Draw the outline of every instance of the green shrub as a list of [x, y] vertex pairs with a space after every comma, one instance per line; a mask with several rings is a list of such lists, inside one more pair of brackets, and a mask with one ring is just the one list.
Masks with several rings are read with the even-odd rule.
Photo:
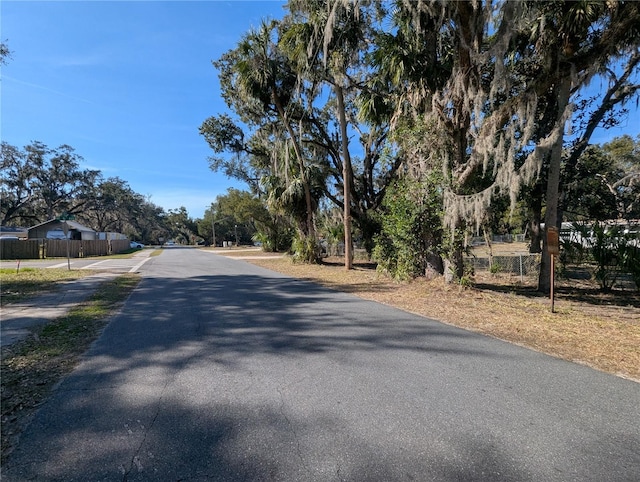
[[424, 275], [428, 266], [438, 266], [438, 271], [441, 272], [441, 261], [443, 232], [442, 227], [442, 194], [438, 186], [438, 180], [433, 176], [425, 181], [421, 182], [408, 179], [401, 179], [392, 184], [387, 191], [383, 204], [383, 213], [380, 218], [381, 232], [375, 239], [375, 245], [372, 254], [380, 269], [395, 279], [404, 280]]
[[638, 246], [638, 236], [632, 233], [625, 232], [623, 227], [619, 225], [608, 225], [599, 221], [590, 226], [578, 225], [574, 226], [582, 237], [582, 241], [588, 252], [593, 262], [593, 267], [592, 271], [594, 279], [598, 282], [602, 291], [607, 292], [611, 291], [622, 273], [630, 273], [638, 289], [640, 278], [640, 250]]
[[316, 240], [308, 236], [302, 235], [301, 233], [297, 233], [292, 242], [291, 246], [291, 250], [294, 262], [315, 263], [319, 261], [319, 248]]

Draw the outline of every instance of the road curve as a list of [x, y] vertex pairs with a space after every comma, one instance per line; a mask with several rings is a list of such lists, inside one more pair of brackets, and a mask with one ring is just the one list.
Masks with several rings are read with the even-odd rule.
[[445, 481], [640, 481], [640, 384], [578, 365], [288, 277], [240, 261], [197, 250], [174, 249], [152, 259], [141, 268], [143, 281], [87, 354], [80, 366], [60, 384], [30, 425], [2, 470], [2, 481], [112, 481], [263, 481], [392, 481], [396, 480]]

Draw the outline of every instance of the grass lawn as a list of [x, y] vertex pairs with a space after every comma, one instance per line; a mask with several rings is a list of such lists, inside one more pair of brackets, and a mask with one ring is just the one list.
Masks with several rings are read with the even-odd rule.
[[30, 268], [22, 268], [19, 270], [11, 268], [2, 268], [0, 271], [0, 304], [3, 306], [9, 303], [13, 303], [45, 291], [49, 291], [55, 289], [57, 283], [80, 278], [90, 275], [93, 272], [86, 270], [52, 269]]

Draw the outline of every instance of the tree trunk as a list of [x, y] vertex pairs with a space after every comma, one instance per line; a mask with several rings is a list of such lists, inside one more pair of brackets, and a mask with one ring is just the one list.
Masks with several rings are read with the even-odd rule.
[[530, 244], [529, 252], [533, 254], [542, 252], [542, 241], [543, 233], [541, 232], [542, 212], [542, 201], [543, 197], [542, 190], [542, 186], [540, 183], [536, 183], [531, 194], [528, 198], [528, 212], [529, 216], [528, 229], [531, 241]]
[[312, 239], [315, 244], [315, 229], [313, 219], [313, 207], [310, 188], [306, 174], [304, 162], [301, 150], [292, 127], [280, 102], [275, 92], [274, 93], [274, 102], [277, 108], [279, 114], [291, 139], [294, 150], [299, 166], [301, 179], [303, 184], [307, 214], [306, 219], [306, 235]]
[[567, 78], [561, 81], [558, 90], [557, 100], [558, 102], [556, 123], [557, 137], [551, 149], [549, 170], [547, 180], [545, 224], [545, 231], [543, 237], [543, 247], [538, 284], [538, 291], [547, 294], [550, 292], [551, 286], [550, 278], [551, 272], [551, 261], [548, 251], [547, 238], [546, 233], [549, 227], [558, 225], [558, 207], [560, 178], [562, 159], [563, 137], [566, 119], [565, 112], [569, 102], [571, 83], [571, 79]]
[[336, 94], [338, 114], [340, 124], [343, 164], [344, 207], [343, 219], [344, 221], [345, 265], [345, 269], [350, 271], [353, 267], [353, 252], [351, 226], [351, 215], [350, 211], [351, 203], [351, 182], [352, 172], [350, 155], [348, 147], [347, 128], [344, 100], [343, 88], [335, 84], [334, 89]]
[[486, 228], [483, 227], [483, 232], [488, 251], [489, 259], [489, 264], [490, 270], [493, 265], [493, 257], [492, 242], [491, 237], [489, 233]]
[[443, 271], [445, 282], [450, 283], [461, 280], [464, 275], [463, 253], [461, 248], [456, 247], [450, 256], [443, 260]]
[[430, 251], [426, 255], [426, 265], [424, 273], [426, 279], [430, 280], [435, 278], [444, 274], [444, 266], [442, 257], [439, 255]]
[[444, 257], [443, 262], [444, 266], [443, 269], [445, 282], [450, 283], [461, 280], [464, 275], [464, 251], [465, 241], [460, 234], [463, 223], [461, 219], [457, 220], [455, 229], [451, 233], [452, 239], [449, 253]]

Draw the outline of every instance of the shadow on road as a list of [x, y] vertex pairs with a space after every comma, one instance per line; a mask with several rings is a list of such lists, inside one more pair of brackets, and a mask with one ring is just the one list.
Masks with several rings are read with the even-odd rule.
[[[229, 362], [241, 362], [243, 356], [251, 357], [265, 353], [280, 356], [303, 356], [307, 354], [331, 352], [336, 354], [381, 350], [454, 353], [459, 351], [466, 356], [474, 351], [460, 340], [476, 336], [471, 333], [434, 322], [383, 305], [375, 304], [323, 288], [316, 285], [287, 278], [269, 278], [257, 276], [229, 276], [223, 275], [174, 280], [146, 280], [141, 284], [121, 315], [109, 328], [110, 345], [99, 344], [97, 348], [113, 357], [126, 359], [139, 358], [142, 352], [171, 351], [187, 346], [202, 346], [202, 356], [214, 356]], [[494, 357], [493, 353], [475, 353]]]
[[[500, 383], [498, 370], [510, 371], [510, 351], [499, 355], [476, 335], [384, 306], [285, 277], [212, 275], [186, 279], [146, 278], [73, 375], [64, 381], [30, 427], [28, 439], [15, 450], [3, 475], [8, 480], [121, 480], [125, 481], [172, 480], [353, 480], [380, 481], [403, 480], [567, 480], [562, 468], [541, 463], [558, 449], [553, 443], [545, 446], [526, 411], [530, 406], [512, 406], [513, 414], [498, 409], [478, 382], [470, 381], [463, 385], [455, 377], [488, 360], [499, 358], [493, 376]], [[621, 460], [636, 460], [628, 453], [587, 464], [579, 455], [581, 474], [611, 474]], [[493, 421], [508, 419], [514, 432], [503, 437], [493, 428]], [[447, 386], [466, 391], [456, 399], [445, 396]], [[531, 400], [547, 396], [531, 386]], [[591, 450], [587, 436], [582, 446], [571, 450]], [[513, 392], [514, 386], [500, 386], [504, 393]], [[617, 437], [614, 427], [602, 437]]]

